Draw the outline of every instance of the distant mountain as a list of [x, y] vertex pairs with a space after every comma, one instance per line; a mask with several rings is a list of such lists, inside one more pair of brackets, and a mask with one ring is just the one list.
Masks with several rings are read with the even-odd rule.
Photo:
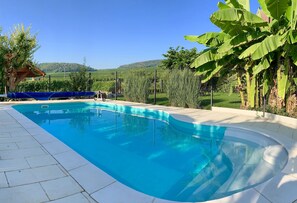
[[119, 66], [118, 69], [123, 69], [138, 68], [146, 68], [155, 67], [159, 65], [160, 65], [160, 64], [162, 60], [148, 60], [150, 61], [145, 61], [141, 62], [133, 63], [125, 65]]
[[80, 69], [84, 67], [87, 68], [88, 71], [97, 71], [97, 69], [96, 69], [79, 64], [75, 63], [41, 63], [36, 66], [39, 68], [43, 71], [47, 73], [60, 72], [76, 72], [80, 70]]

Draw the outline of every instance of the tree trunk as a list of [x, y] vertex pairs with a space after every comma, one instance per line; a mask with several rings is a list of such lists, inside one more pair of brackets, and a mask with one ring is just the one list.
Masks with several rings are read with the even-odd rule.
[[244, 109], [246, 108], [246, 103], [244, 94], [243, 87], [241, 80], [241, 74], [239, 73], [237, 73], [238, 91], [239, 90], [241, 101], [241, 108], [245, 108]]

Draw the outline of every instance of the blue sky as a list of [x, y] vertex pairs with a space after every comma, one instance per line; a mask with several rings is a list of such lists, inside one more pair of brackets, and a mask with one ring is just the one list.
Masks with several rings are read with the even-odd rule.
[[[162, 59], [162, 54], [166, 53], [169, 47], [183, 46], [186, 48], [198, 47], [198, 50], [203, 50], [202, 46], [184, 40], [184, 35], [192, 34], [199, 35], [211, 31], [219, 31], [209, 20], [210, 15], [217, 10], [218, 0], [28, 0], [24, 1], [16, 0], [10, 0], [8, 1], [1, 1], [0, 14], [0, 25], [2, 28], [2, 34], [10, 33], [14, 25], [22, 23], [26, 26], [31, 26], [32, 33], [37, 33], [37, 37], [40, 47], [34, 56], [35, 60], [40, 63], [45, 62], [66, 62], [83, 63], [84, 56], [86, 59], [86, 64], [96, 68], [115, 68], [121, 65], [145, 60]], [[251, 0], [253, 12], [257, 7], [256, 0]]]

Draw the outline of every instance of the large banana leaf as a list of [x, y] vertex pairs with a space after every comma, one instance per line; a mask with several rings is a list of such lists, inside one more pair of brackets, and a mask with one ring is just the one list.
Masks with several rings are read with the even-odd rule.
[[241, 53], [241, 55], [237, 58], [242, 59], [243, 59], [251, 56], [255, 51], [256, 50], [257, 50], [261, 43], [262, 42], [254, 44]]
[[219, 2], [217, 6], [218, 6], [218, 8], [222, 10], [222, 9], [226, 9], [231, 8], [231, 7], [221, 2]]
[[287, 41], [291, 44], [297, 43], [297, 30], [290, 30], [288, 36]]
[[236, 0], [225, 0], [227, 6], [228, 5], [229, 7], [238, 8], [243, 8], [243, 6]]
[[244, 32], [234, 37], [229, 40], [228, 40], [223, 44], [219, 47], [218, 52], [219, 53], [223, 53], [228, 51], [234, 48], [250, 43], [251, 41], [255, 41], [260, 39], [264, 37], [267, 34], [264, 32], [249, 32], [251, 33]]
[[210, 62], [216, 61], [221, 59], [227, 56], [232, 54], [233, 52], [233, 50], [228, 51], [230, 52], [222, 53], [217, 53], [216, 50], [208, 50], [199, 56], [195, 59], [191, 66], [197, 68]]
[[[265, 4], [267, 9], [272, 17], [275, 19], [279, 20], [283, 14], [285, 14], [289, 6], [289, 4], [291, 0], [265, 0], [263, 3], [263, 0], [262, 1], [260, 4], [262, 6], [264, 4]], [[291, 1], [295, 1], [297, 0], [293, 0]]]
[[238, 3], [242, 5], [242, 6], [245, 10], [250, 11], [250, 0], [238, 0]]
[[185, 36], [185, 39], [192, 42], [196, 42], [200, 44], [202, 44], [206, 46], [211, 46], [211, 47], [220, 45], [221, 44], [225, 41], [229, 39], [230, 39], [230, 37], [229, 35], [222, 32], [210, 32], [203, 34], [199, 36], [191, 35], [189, 35]]
[[260, 27], [268, 25], [265, 21], [256, 15], [250, 12], [243, 9], [231, 8], [227, 9], [219, 10], [212, 14], [211, 18], [210, 18], [212, 22], [220, 28], [226, 33], [232, 35], [236, 35], [246, 30], [250, 31], [251, 27]]
[[283, 36], [276, 35], [273, 35], [269, 36], [262, 41], [258, 47], [252, 54], [251, 56], [253, 60], [257, 60], [262, 58], [268, 54], [276, 50], [280, 47], [284, 45], [285, 41]]
[[[214, 70], [216, 66], [215, 62], [211, 62], [209, 63], [208, 63], [197, 68], [196, 69], [195, 75], [199, 76], [204, 75], [209, 72], [213, 70], [213, 68]], [[196, 68], [194, 67], [193, 67], [191, 68]]]
[[295, 30], [297, 25], [297, 2], [296, 0], [292, 0], [291, 9], [290, 8], [291, 12], [291, 16], [290, 20], [291, 24], [291, 29]]
[[218, 64], [220, 63], [215, 63], [215, 68], [211, 71], [210, 71], [207, 73], [206, 73], [205, 77], [200, 81], [203, 83], [204, 83], [208, 81], [224, 67], [225, 66]]
[[270, 66], [270, 65], [269, 61], [265, 58], [263, 58], [259, 64], [253, 67], [253, 75], [255, 76], [264, 70], [268, 69]]

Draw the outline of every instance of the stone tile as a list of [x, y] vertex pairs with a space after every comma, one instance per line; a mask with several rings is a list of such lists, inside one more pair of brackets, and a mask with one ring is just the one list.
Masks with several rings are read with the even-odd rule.
[[11, 135], [7, 132], [5, 133], [0, 133], [0, 138], [11, 138]]
[[8, 187], [8, 185], [4, 172], [1, 172], [0, 175], [0, 188], [7, 187]]
[[28, 169], [17, 171], [7, 172], [6, 175], [10, 186], [14, 186], [26, 184], [39, 182], [41, 181], [45, 181], [62, 177], [66, 176], [65, 175], [60, 168], [56, 165], [51, 165], [53, 166], [48, 166], [36, 168]]
[[296, 191], [297, 185], [297, 178], [293, 177], [294, 176], [286, 175], [281, 173], [277, 175], [273, 178], [265, 183], [262, 184], [256, 187], [257, 192], [258, 191], [269, 200], [276, 203], [281, 202], [292, 202], [297, 199], [297, 195]]
[[90, 201], [88, 201], [88, 199], [81, 193], [77, 193], [79, 194], [76, 194], [62, 198], [57, 200], [51, 201], [49, 202], [52, 203], [90, 203]]
[[31, 128], [26, 128], [26, 129], [30, 134], [34, 136], [44, 134], [48, 134], [48, 132], [42, 128], [38, 126]]
[[0, 160], [0, 172], [8, 171], [19, 170], [30, 168], [30, 167], [25, 159], [9, 159], [5, 160]]
[[68, 172], [72, 175], [71, 176], [89, 193], [92, 193], [116, 181], [110, 176], [95, 166], [91, 164], [89, 164], [84, 166], [74, 169]]
[[38, 203], [46, 201], [48, 201], [48, 199], [45, 193], [41, 187], [40, 184], [29, 184], [31, 185], [27, 185], [9, 188], [4, 188], [0, 189], [0, 202], [7, 203]]
[[72, 170], [72, 169], [80, 167], [89, 163], [87, 160], [82, 157], [77, 153], [73, 151], [66, 151], [68, 152], [61, 153], [54, 156], [61, 165], [67, 170]]
[[27, 161], [32, 168], [37, 167], [51, 165], [57, 164], [57, 161], [50, 155], [41, 155], [43, 156], [38, 156], [26, 158]]
[[96, 201], [86, 192], [82, 192], [83, 195], [88, 199], [89, 203], [97, 203], [97, 201]]
[[32, 138], [31, 140], [24, 141], [20, 142], [16, 142], [17, 146], [21, 149], [22, 148], [26, 149], [24, 148], [30, 148], [39, 147], [41, 146], [36, 140]]
[[33, 135], [36, 140], [41, 144], [45, 144], [53, 142], [57, 142], [58, 140], [53, 136], [47, 133], [39, 133], [41, 134]]
[[0, 151], [7, 150], [11, 150], [18, 149], [18, 146], [14, 143], [0, 143]]
[[11, 137], [26, 137], [30, 136], [31, 139], [31, 136], [27, 130], [23, 128], [17, 128], [19, 129], [11, 132], [10, 133]]
[[4, 138], [0, 138], [0, 143], [4, 144], [9, 143], [22, 142], [32, 140], [32, 137], [31, 136], [27, 137], [29, 136], [20, 136], [22, 137], [18, 136], [20, 137], [14, 137]]
[[[1, 126], [0, 131], [0, 133], [17, 133], [21, 132], [20, 133], [24, 131], [24, 128], [17, 123], [13, 124], [10, 124], [6, 123], [5, 125]], [[8, 126], [9, 126], [9, 128], [5, 127]]]
[[101, 203], [128, 203], [126, 202], [133, 203], [152, 203], [152, 202], [154, 198], [143, 193], [141, 193], [130, 188], [118, 182], [116, 182], [112, 184], [90, 195], [95, 199], [95, 200]]
[[44, 144], [43, 145], [43, 146], [49, 153], [53, 155], [69, 151], [73, 150], [70, 148], [65, 144], [58, 140], [57, 141]]
[[68, 176], [67, 177], [59, 178], [59, 179], [42, 182], [41, 185], [46, 193], [50, 199], [51, 200], [53, 200], [61, 198], [78, 193], [83, 191], [83, 189], [74, 181], [72, 177]]
[[40, 148], [31, 148], [27, 149], [21, 149], [13, 150], [1, 151], [0, 157], [1, 155], [1, 159], [15, 159], [29, 157], [37, 156], [41, 155], [45, 155], [45, 152]]

